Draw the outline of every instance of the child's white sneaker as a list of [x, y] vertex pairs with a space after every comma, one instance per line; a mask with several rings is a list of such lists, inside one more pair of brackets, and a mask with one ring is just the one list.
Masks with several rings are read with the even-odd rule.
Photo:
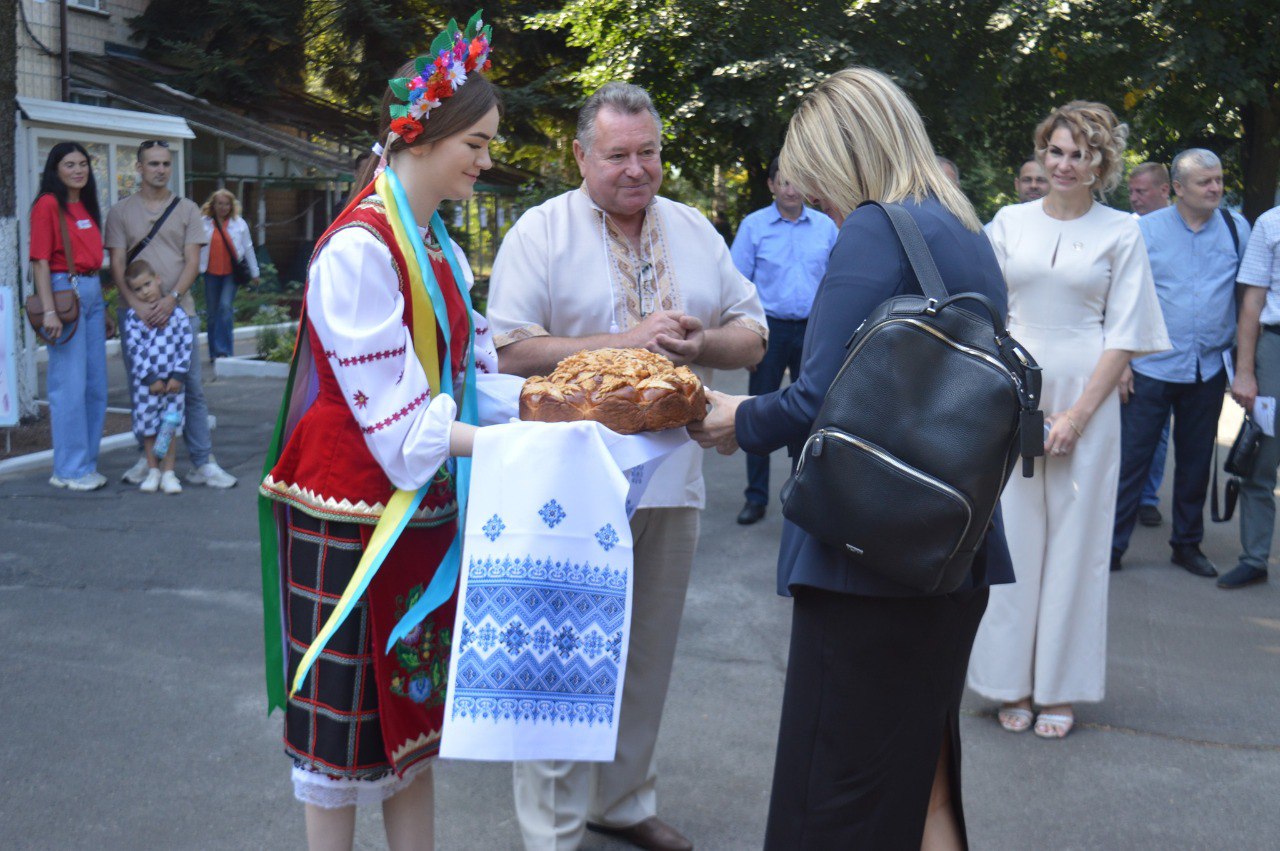
[[171, 471], [164, 471], [160, 479], [160, 486], [165, 494], [180, 494], [183, 490], [179, 480], [175, 473]]
[[121, 477], [122, 482], [130, 484], [139, 484], [143, 482], [149, 469], [146, 457], [140, 454], [136, 461]]
[[140, 491], [146, 493], [156, 493], [161, 483], [161, 473], [159, 469], [155, 468], [149, 468], [145, 478], [139, 486]]

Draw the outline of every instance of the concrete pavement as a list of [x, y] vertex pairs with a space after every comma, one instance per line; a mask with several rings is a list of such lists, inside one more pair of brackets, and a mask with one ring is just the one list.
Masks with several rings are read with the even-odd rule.
[[[278, 716], [266, 717], [263, 690], [254, 488], [283, 381], [235, 378], [208, 385], [217, 460], [242, 481], [230, 492], [189, 486], [180, 497], [145, 496], [117, 481], [134, 457], [129, 449], [106, 455], [100, 468], [113, 479], [106, 490], [79, 495], [52, 490], [36, 472], [0, 482], [0, 822], [3, 847], [29, 849], [270, 849], [304, 847], [301, 808], [292, 799]], [[1062, 743], [1003, 733], [990, 717], [991, 703], [968, 696], [963, 721], [966, 810], [974, 849], [1262, 849], [1280, 846], [1280, 584], [1226, 593], [1168, 563], [1167, 525], [1137, 531], [1123, 572], [1112, 577], [1107, 701], [1080, 709], [1078, 730]], [[734, 523], [746, 477], [744, 459], [707, 455], [708, 498], [659, 750], [661, 814], [707, 849], [758, 849], [763, 835], [789, 629], [789, 603], [772, 592], [780, 516], [775, 502], [762, 523], [744, 529]], [[437, 766], [437, 842], [440, 849], [517, 849], [508, 765], [448, 761]], [[1204, 550], [1224, 569], [1232, 566], [1238, 547], [1233, 523], [1210, 527]], [[360, 813], [357, 848], [385, 848], [379, 812]], [[785, 457], [774, 454], [774, 493], [785, 479]], [[717, 388], [741, 393], [745, 378], [731, 374]], [[589, 834], [586, 849], [616, 849], [617, 844]]]

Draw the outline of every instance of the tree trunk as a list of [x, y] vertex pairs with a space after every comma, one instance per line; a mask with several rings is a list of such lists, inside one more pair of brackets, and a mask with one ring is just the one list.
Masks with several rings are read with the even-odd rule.
[[1280, 180], [1280, 94], [1273, 94], [1268, 100], [1251, 102], [1242, 109], [1243, 137], [1241, 147], [1244, 184], [1243, 213], [1251, 223], [1260, 215], [1276, 205], [1277, 184]]

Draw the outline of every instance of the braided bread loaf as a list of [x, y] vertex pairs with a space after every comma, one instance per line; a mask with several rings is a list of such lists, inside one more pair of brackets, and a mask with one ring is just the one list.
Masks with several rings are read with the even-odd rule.
[[641, 349], [606, 348], [579, 352], [562, 360], [548, 377], [534, 376], [527, 379], [520, 394], [519, 413], [522, 420], [557, 422], [594, 420], [621, 434], [663, 430], [702, 420], [706, 414], [706, 396], [701, 382], [688, 367], [677, 367], [666, 357]]

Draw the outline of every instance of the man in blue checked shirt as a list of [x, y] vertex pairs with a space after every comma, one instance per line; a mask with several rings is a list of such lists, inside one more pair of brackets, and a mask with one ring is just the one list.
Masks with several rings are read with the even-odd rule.
[[[1238, 354], [1235, 377], [1231, 389], [1234, 400], [1250, 411], [1258, 395], [1280, 397], [1280, 207], [1275, 207], [1257, 218], [1237, 278], [1243, 290], [1239, 313]], [[1237, 566], [1218, 580], [1218, 588], [1236, 589], [1267, 581], [1269, 556], [1275, 527], [1275, 494], [1277, 468], [1280, 464], [1280, 437], [1263, 436], [1252, 473], [1242, 483], [1240, 493], [1240, 534], [1242, 550]]]
[[[737, 269], [755, 284], [767, 318], [769, 339], [765, 356], [749, 375], [749, 393], [754, 396], [775, 391], [780, 387], [784, 371], [789, 370], [792, 383], [798, 377], [808, 316], [817, 289], [825, 273], [828, 259], [839, 232], [834, 222], [826, 215], [805, 205], [798, 192], [778, 176], [778, 160], [775, 156], [768, 169], [768, 185], [775, 203], [743, 218], [730, 252]], [[763, 518], [769, 498], [769, 457], [747, 454], [747, 475], [746, 502], [736, 521], [748, 526]]]
[[1222, 356], [1232, 343], [1235, 331], [1235, 285], [1240, 258], [1251, 231], [1243, 217], [1220, 208], [1223, 192], [1223, 173], [1220, 158], [1206, 149], [1189, 149], [1173, 159], [1172, 182], [1176, 197], [1175, 205], [1152, 212], [1139, 218], [1172, 348], [1165, 352], [1137, 359], [1121, 379], [1122, 417], [1121, 465], [1113, 540], [1112, 569], [1118, 569], [1134, 527], [1140, 497], [1163, 426], [1172, 412], [1174, 459], [1172, 562], [1198, 576], [1215, 577], [1218, 570], [1199, 548], [1204, 534], [1203, 513], [1226, 377]]

